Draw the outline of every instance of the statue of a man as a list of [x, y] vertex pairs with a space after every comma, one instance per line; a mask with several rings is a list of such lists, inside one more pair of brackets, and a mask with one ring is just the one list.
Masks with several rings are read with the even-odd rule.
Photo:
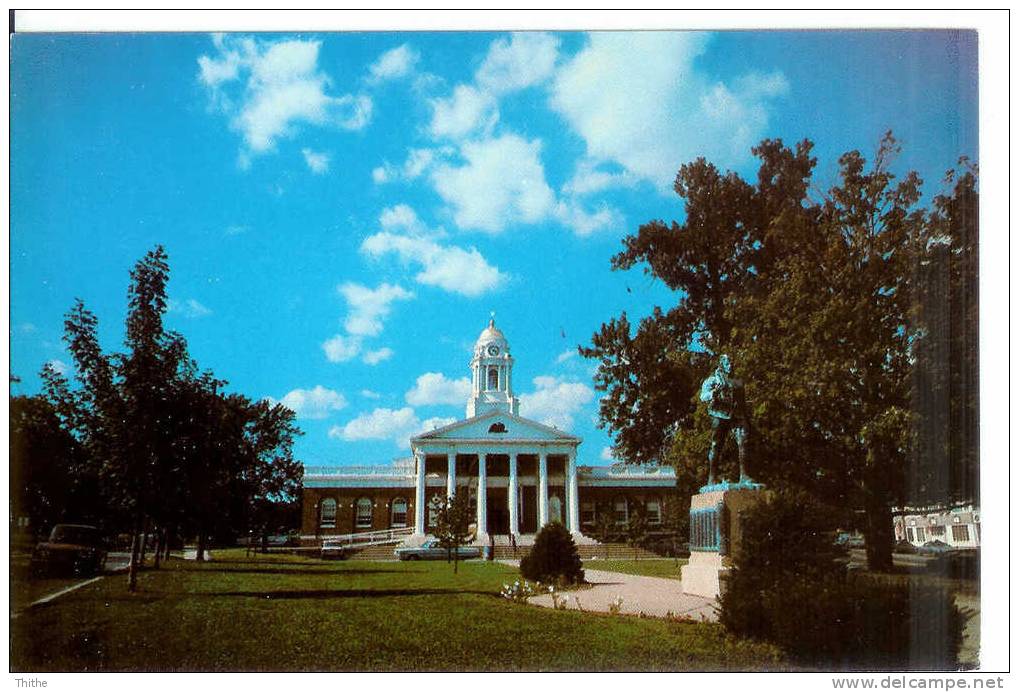
[[746, 446], [749, 435], [749, 424], [743, 382], [732, 376], [732, 367], [729, 357], [724, 354], [719, 357], [718, 365], [715, 370], [702, 384], [700, 399], [708, 404], [708, 411], [712, 421], [712, 433], [711, 444], [708, 454], [709, 467], [708, 486], [715, 483], [715, 461], [718, 452], [723, 446], [731, 430], [737, 443], [739, 464], [739, 483], [751, 482], [746, 472]]

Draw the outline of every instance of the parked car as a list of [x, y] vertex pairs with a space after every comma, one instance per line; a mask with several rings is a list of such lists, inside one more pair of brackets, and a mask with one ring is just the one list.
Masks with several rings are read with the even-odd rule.
[[917, 551], [919, 554], [932, 555], [937, 555], [953, 551], [953, 548], [945, 542], [938, 540], [927, 541], [923, 546], [918, 547]]
[[345, 560], [349, 555], [348, 546], [342, 542], [338, 541], [332, 541], [324, 539], [320, 551], [320, 559], [332, 559]]
[[898, 540], [893, 549], [893, 553], [906, 554], [917, 554], [917, 548], [909, 542], [905, 540]]
[[[401, 560], [426, 560], [431, 559], [438, 560], [447, 558], [448, 553], [446, 548], [442, 547], [439, 541], [435, 539], [431, 539], [416, 547], [404, 547], [396, 549], [393, 553]], [[481, 549], [477, 546], [458, 546], [457, 555], [461, 560], [481, 557]]]
[[75, 524], [58, 524], [52, 529], [48, 541], [40, 543], [35, 547], [31, 558], [30, 567], [32, 574], [68, 573], [78, 575], [87, 575], [96, 574], [102, 571], [107, 555], [102, 536], [98, 528], [94, 526]]
[[865, 548], [865, 540], [863, 536], [857, 533], [839, 532], [836, 537], [836, 544], [849, 549], [860, 549]]

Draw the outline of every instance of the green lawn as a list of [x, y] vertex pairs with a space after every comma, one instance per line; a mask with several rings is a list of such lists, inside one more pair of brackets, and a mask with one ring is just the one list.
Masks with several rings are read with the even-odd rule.
[[718, 624], [682, 623], [538, 608], [510, 603], [497, 595], [503, 583], [517, 577], [515, 570], [500, 564], [480, 561], [461, 563], [458, 576], [443, 562], [406, 563], [324, 562], [301, 557], [272, 555], [245, 558], [242, 553], [225, 553], [209, 564], [171, 560], [163, 570], [142, 573], [137, 594], [126, 592], [126, 576], [111, 577], [78, 590], [50, 604], [30, 609], [11, 622], [11, 671], [184, 670], [205, 671], [384, 670], [693, 670], [786, 668], [786, 663], [771, 646], [732, 639]]
[[10, 562], [10, 608], [12, 612], [20, 611], [34, 601], [79, 582], [83, 581], [90, 577], [52, 577], [32, 578], [29, 573], [29, 562], [27, 556], [16, 558], [12, 558]]
[[605, 560], [597, 559], [584, 561], [583, 565], [585, 569], [601, 570], [643, 576], [661, 577], [680, 580], [680, 568], [687, 563], [687, 559], [661, 558], [655, 559], [627, 560]]

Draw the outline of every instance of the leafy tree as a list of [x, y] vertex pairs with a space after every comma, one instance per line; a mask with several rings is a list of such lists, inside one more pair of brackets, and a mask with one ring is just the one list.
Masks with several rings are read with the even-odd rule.
[[104, 514], [95, 476], [86, 463], [80, 443], [62, 426], [54, 406], [42, 396], [15, 396], [10, 398], [10, 496], [12, 517], [28, 517], [29, 526], [41, 529], [67, 520], [81, 523], [101, 523]]
[[79, 387], [72, 389], [66, 378], [47, 367], [42, 374], [47, 396], [65, 428], [81, 446], [90, 468], [95, 474], [113, 523], [130, 527], [134, 537], [128, 587], [134, 591], [141, 552], [137, 536], [154, 523], [159, 534], [172, 526], [198, 528], [201, 551], [211, 525], [246, 526], [257, 503], [291, 501], [297, 492], [302, 466], [293, 459], [291, 448], [294, 436], [300, 433], [293, 424], [294, 413], [279, 404], [255, 403], [239, 394], [225, 395], [218, 390], [225, 384], [210, 373], [199, 374], [181, 335], [163, 329], [169, 267], [164, 249], [158, 246], [137, 263], [131, 273], [124, 353], [104, 354], [98, 342], [96, 318], [79, 299], [65, 319], [65, 338], [74, 359]]
[[470, 534], [469, 528], [471, 517], [468, 494], [464, 491], [445, 497], [435, 496], [432, 501], [436, 514], [436, 526], [433, 534], [439, 541], [440, 545], [447, 550], [447, 561], [452, 559], [455, 574], [458, 570], [459, 554], [459, 547], [466, 544]]
[[[954, 339], [955, 359], [946, 367], [920, 367], [930, 381], [943, 382], [941, 403], [918, 417], [915, 403], [924, 393], [913, 376], [929, 342], [927, 324], [937, 311], [936, 282], [925, 280], [917, 264], [944, 273], [933, 265], [940, 238], [951, 237], [951, 259], [941, 250], [940, 264], [951, 263], [958, 276], [953, 302], [966, 325], [975, 327], [975, 177], [963, 175], [952, 195], [936, 198], [933, 215], [919, 205], [921, 180], [914, 172], [897, 180], [890, 167], [900, 148], [889, 133], [870, 165], [858, 151], [841, 156], [838, 181], [816, 201], [808, 196], [814, 164], [809, 141], [788, 149], [778, 140], [767, 140], [753, 150], [761, 163], [753, 186], [731, 173], [723, 175], [702, 159], [680, 168], [675, 189], [686, 201], [684, 223], [649, 222], [624, 240], [624, 251], [613, 259], [614, 268], [626, 269], [642, 263], [646, 272], [676, 291], [677, 304], [668, 312], [657, 308], [633, 333], [624, 315], [605, 324], [582, 355], [600, 360], [595, 386], [608, 393], [601, 407], [602, 424], [611, 429], [619, 455], [634, 464], [665, 456], [676, 466], [681, 490], [703, 477], [709, 419], [693, 388], [708, 372], [717, 354], [728, 352], [746, 386], [754, 425], [750, 473], [771, 483], [807, 488], [852, 517], [855, 509], [864, 509], [869, 566], [880, 569], [891, 566], [890, 506], [906, 497], [905, 469], [918, 462], [916, 443], [918, 424], [937, 427], [936, 409], [960, 422], [952, 468], [967, 468], [975, 452], [975, 415], [975, 351], [972, 340]], [[722, 471], [733, 462], [731, 444], [722, 453]], [[947, 362], [933, 348], [927, 360], [932, 363]]]
[[595, 534], [598, 540], [602, 543], [609, 543], [619, 532], [619, 528], [616, 524], [613, 505], [608, 502], [603, 502], [598, 504], [596, 510]]
[[637, 560], [639, 556], [639, 549], [645, 546], [648, 540], [648, 523], [644, 512], [638, 505], [633, 505], [627, 521], [626, 532], [627, 543], [634, 549], [634, 559]]

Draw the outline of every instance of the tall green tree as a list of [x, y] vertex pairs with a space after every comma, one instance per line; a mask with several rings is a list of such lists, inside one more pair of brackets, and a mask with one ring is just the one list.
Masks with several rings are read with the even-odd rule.
[[97, 478], [87, 463], [80, 443], [62, 425], [54, 406], [43, 396], [11, 396], [10, 401], [10, 496], [12, 517], [28, 519], [28, 525], [37, 531], [61, 522], [101, 523], [104, 516], [102, 499], [98, 491]]
[[433, 535], [438, 539], [441, 546], [447, 550], [447, 558], [452, 559], [455, 574], [458, 570], [459, 554], [459, 547], [465, 545], [470, 535], [469, 527], [471, 518], [468, 494], [465, 490], [446, 497], [435, 496], [432, 501], [436, 517], [436, 527]]
[[[940, 346], [928, 339], [938, 308], [937, 277], [948, 274], [956, 296], [951, 302], [975, 334], [975, 258], [963, 248], [975, 247], [975, 180], [962, 175], [953, 193], [936, 199], [933, 213], [920, 205], [921, 179], [913, 172], [898, 180], [891, 169], [899, 147], [889, 133], [870, 163], [856, 150], [841, 157], [838, 181], [824, 194], [814, 188], [812, 145], [805, 140], [792, 149], [769, 139], [753, 150], [761, 164], [753, 186], [700, 160], [679, 169], [675, 191], [686, 200], [684, 223], [650, 222], [624, 240], [624, 251], [612, 259], [615, 268], [626, 269], [638, 265], [676, 291], [677, 305], [666, 311], [658, 308], [632, 332], [624, 316], [606, 323], [582, 354], [600, 360], [595, 386], [608, 393], [601, 410], [602, 423], [612, 431], [619, 457], [641, 464], [666, 448], [682, 484], [702, 477], [710, 422], [693, 386], [705, 377], [718, 354], [728, 353], [745, 384], [752, 411], [751, 474], [773, 483], [803, 487], [844, 510], [848, 522], [862, 509], [870, 567], [887, 568], [891, 563], [890, 505], [906, 499], [908, 467], [918, 465], [917, 437], [923, 423], [936, 426], [936, 410], [962, 421], [975, 420], [975, 364], [967, 337], [944, 337]], [[916, 378], [916, 362], [930, 361], [924, 376], [946, 392], [929, 414], [918, 415], [917, 400], [926, 390]], [[973, 457], [972, 425], [948, 426], [959, 445], [957, 468]], [[733, 449], [723, 450], [723, 471], [732, 463]], [[954, 360], [936, 354], [938, 349], [960, 353]]]

